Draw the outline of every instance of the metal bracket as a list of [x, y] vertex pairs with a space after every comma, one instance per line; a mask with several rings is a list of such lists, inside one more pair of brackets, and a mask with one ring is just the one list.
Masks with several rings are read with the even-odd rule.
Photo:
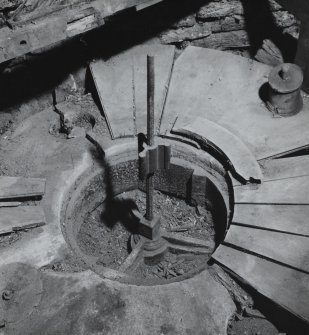
[[139, 155], [139, 165], [140, 179], [145, 179], [147, 175], [152, 174], [161, 169], [169, 169], [170, 165], [171, 153], [171, 144], [162, 144], [150, 146], [143, 144], [144, 149]]

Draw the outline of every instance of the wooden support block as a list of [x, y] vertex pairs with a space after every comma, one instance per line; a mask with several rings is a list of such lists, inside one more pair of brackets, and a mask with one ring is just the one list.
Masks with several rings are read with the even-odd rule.
[[42, 206], [19, 206], [21, 207], [7, 208], [0, 208], [0, 234], [10, 233], [10, 232], [19, 230], [28, 229], [40, 226], [47, 224], [46, 223], [44, 212]]
[[294, 268], [309, 273], [309, 237], [293, 235], [288, 235], [284, 233], [253, 228], [244, 227], [233, 225], [232, 224], [224, 240], [224, 244], [232, 245], [240, 249], [248, 251], [274, 261]]
[[138, 224], [138, 231], [139, 235], [143, 236], [151, 240], [152, 240], [158, 237], [160, 229], [161, 224], [160, 223], [160, 216], [154, 216], [154, 218], [150, 221], [145, 218], [137, 209], [133, 209], [131, 214], [136, 220], [136, 224]]
[[159, 144], [151, 147], [147, 145], [144, 146], [144, 150], [139, 153], [140, 179], [145, 179], [147, 175], [152, 174], [159, 170], [164, 169], [168, 169], [170, 165], [171, 153], [171, 144]]
[[208, 179], [205, 173], [194, 170], [191, 176], [190, 182], [188, 186], [190, 188], [189, 197], [189, 202], [193, 205], [197, 205], [205, 206], [206, 199], [206, 195], [207, 183]]
[[212, 257], [219, 263], [242, 279], [260, 293], [303, 320], [309, 323], [309, 275], [260, 258], [226, 246], [221, 245], [215, 252]]
[[300, 27], [300, 31], [297, 48], [297, 51], [295, 59], [295, 63], [300, 66], [303, 71], [304, 77], [302, 88], [306, 93], [309, 93], [309, 68], [308, 64], [309, 50], [309, 21], [308, 23], [309, 16], [308, 19], [302, 21]]
[[0, 199], [21, 198], [25, 198], [39, 196], [43, 196], [45, 192], [45, 184], [46, 180], [39, 178], [34, 178], [12, 177], [0, 176]]

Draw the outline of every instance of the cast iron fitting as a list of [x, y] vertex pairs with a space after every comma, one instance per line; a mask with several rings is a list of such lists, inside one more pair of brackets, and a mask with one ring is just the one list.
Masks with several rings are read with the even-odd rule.
[[268, 99], [267, 104], [268, 109], [276, 115], [285, 117], [292, 116], [296, 114], [301, 110], [303, 106], [303, 102], [301, 94], [301, 86], [303, 82], [303, 73], [300, 67], [295, 64], [288, 63], [284, 63], [277, 66], [272, 69], [269, 75], [268, 81], [269, 85]]

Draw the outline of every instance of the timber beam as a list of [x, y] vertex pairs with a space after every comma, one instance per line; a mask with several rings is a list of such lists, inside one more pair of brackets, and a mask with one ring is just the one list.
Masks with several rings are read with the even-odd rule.
[[148, 6], [157, 3], [150, 0], [96, 0], [89, 2], [80, 2], [72, 5], [59, 7], [52, 11], [47, 8], [45, 12], [35, 13], [23, 16], [17, 23], [12, 22], [7, 26], [0, 29], [0, 63], [7, 61], [45, 47], [64, 41], [104, 25], [104, 19], [126, 9], [133, 8], [139, 10]]

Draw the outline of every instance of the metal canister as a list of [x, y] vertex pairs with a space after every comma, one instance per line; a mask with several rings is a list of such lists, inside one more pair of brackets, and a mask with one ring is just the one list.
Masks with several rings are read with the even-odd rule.
[[288, 63], [284, 63], [277, 66], [272, 69], [269, 75], [268, 81], [269, 83], [269, 91], [267, 105], [270, 110], [275, 114], [285, 117], [291, 116], [297, 114], [301, 110], [303, 106], [303, 102], [300, 89], [303, 81], [303, 74], [301, 68], [295, 64]]

